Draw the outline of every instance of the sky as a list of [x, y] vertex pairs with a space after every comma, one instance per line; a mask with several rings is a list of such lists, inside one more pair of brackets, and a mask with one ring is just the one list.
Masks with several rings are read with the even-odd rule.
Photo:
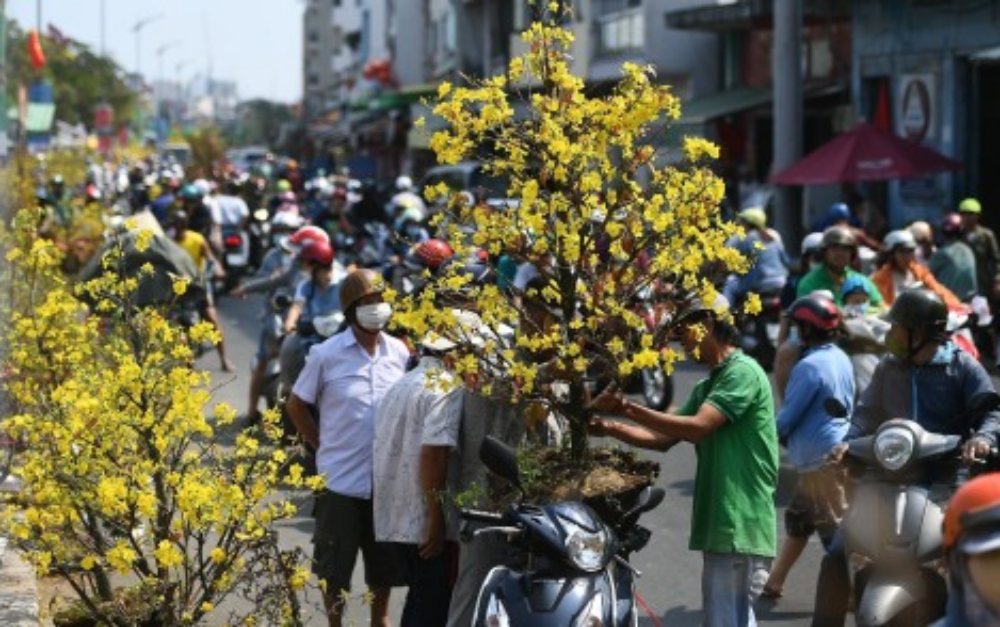
[[[161, 78], [176, 81], [180, 64], [180, 79], [187, 81], [199, 74], [205, 77], [211, 64], [212, 78], [237, 81], [240, 99], [263, 98], [289, 103], [301, 100], [302, 85], [301, 66], [303, 0], [10, 0], [6, 1], [8, 16], [27, 29], [36, 25], [36, 2], [41, 2], [43, 32], [52, 24], [65, 35], [89, 45], [100, 52], [102, 1], [105, 7], [105, 50], [130, 73], [136, 70], [136, 39], [133, 26], [143, 18], [158, 16], [141, 30], [140, 68], [149, 81]], [[160, 47], [166, 47], [161, 56], [156, 53]]]

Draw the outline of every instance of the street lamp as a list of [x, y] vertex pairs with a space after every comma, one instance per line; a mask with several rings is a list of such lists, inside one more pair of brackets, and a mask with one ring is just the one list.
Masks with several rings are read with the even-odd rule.
[[141, 32], [143, 28], [152, 22], [162, 18], [163, 14], [155, 14], [139, 20], [135, 23], [132, 29], [135, 36], [136, 70], [137, 76], [141, 76], [141, 61], [140, 52]]
[[156, 53], [158, 61], [158, 78], [161, 82], [166, 80], [163, 71], [163, 55], [169, 50], [178, 46], [182, 42], [176, 41], [158, 46]]

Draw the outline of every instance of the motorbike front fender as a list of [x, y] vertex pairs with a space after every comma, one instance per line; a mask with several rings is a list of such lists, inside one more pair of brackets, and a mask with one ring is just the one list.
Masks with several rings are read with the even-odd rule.
[[856, 614], [856, 622], [861, 627], [885, 625], [902, 611], [911, 606], [924, 596], [925, 592], [923, 580], [918, 576], [907, 575], [902, 577], [898, 576], [890, 578], [875, 573], [866, 584]]
[[568, 578], [542, 577], [499, 566], [490, 572], [480, 589], [473, 626], [484, 626], [491, 624], [490, 619], [498, 620], [494, 614], [498, 606], [505, 617], [505, 623], [513, 627], [564, 627], [572, 624], [590, 607], [595, 597], [600, 597], [601, 616], [598, 624], [611, 626], [616, 624], [616, 593], [613, 579], [607, 570], [597, 573]]

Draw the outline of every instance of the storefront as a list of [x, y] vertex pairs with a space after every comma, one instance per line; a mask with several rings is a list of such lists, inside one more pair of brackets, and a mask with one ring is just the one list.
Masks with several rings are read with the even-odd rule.
[[938, 219], [944, 212], [953, 208], [962, 196], [978, 196], [989, 210], [983, 216], [996, 229], [1000, 224], [1000, 179], [992, 170], [1000, 160], [1000, 62], [1000, 4], [975, 0], [928, 1], [902, 0], [855, 0], [853, 7], [854, 57], [852, 80], [852, 95], [856, 111], [864, 118], [935, 149], [966, 164], [962, 172], [889, 184], [887, 192], [888, 214], [893, 227], [919, 219]]

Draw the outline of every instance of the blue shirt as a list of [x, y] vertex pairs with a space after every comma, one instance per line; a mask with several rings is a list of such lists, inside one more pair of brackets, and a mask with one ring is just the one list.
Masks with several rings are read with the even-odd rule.
[[826, 344], [808, 350], [791, 371], [783, 404], [778, 414], [777, 425], [779, 436], [787, 442], [788, 459], [799, 472], [815, 470], [823, 465], [832, 447], [843, 440], [848, 431], [849, 423], [846, 418], [834, 418], [827, 411], [823, 403], [829, 398], [836, 399], [848, 409], [847, 415], [852, 415], [855, 393], [855, 384], [852, 365], [848, 356], [835, 344]]
[[340, 280], [335, 280], [324, 288], [310, 279], [306, 279], [299, 283], [293, 300], [303, 303], [300, 319], [304, 321], [310, 321], [315, 318], [330, 315], [341, 310], [339, 294]]

